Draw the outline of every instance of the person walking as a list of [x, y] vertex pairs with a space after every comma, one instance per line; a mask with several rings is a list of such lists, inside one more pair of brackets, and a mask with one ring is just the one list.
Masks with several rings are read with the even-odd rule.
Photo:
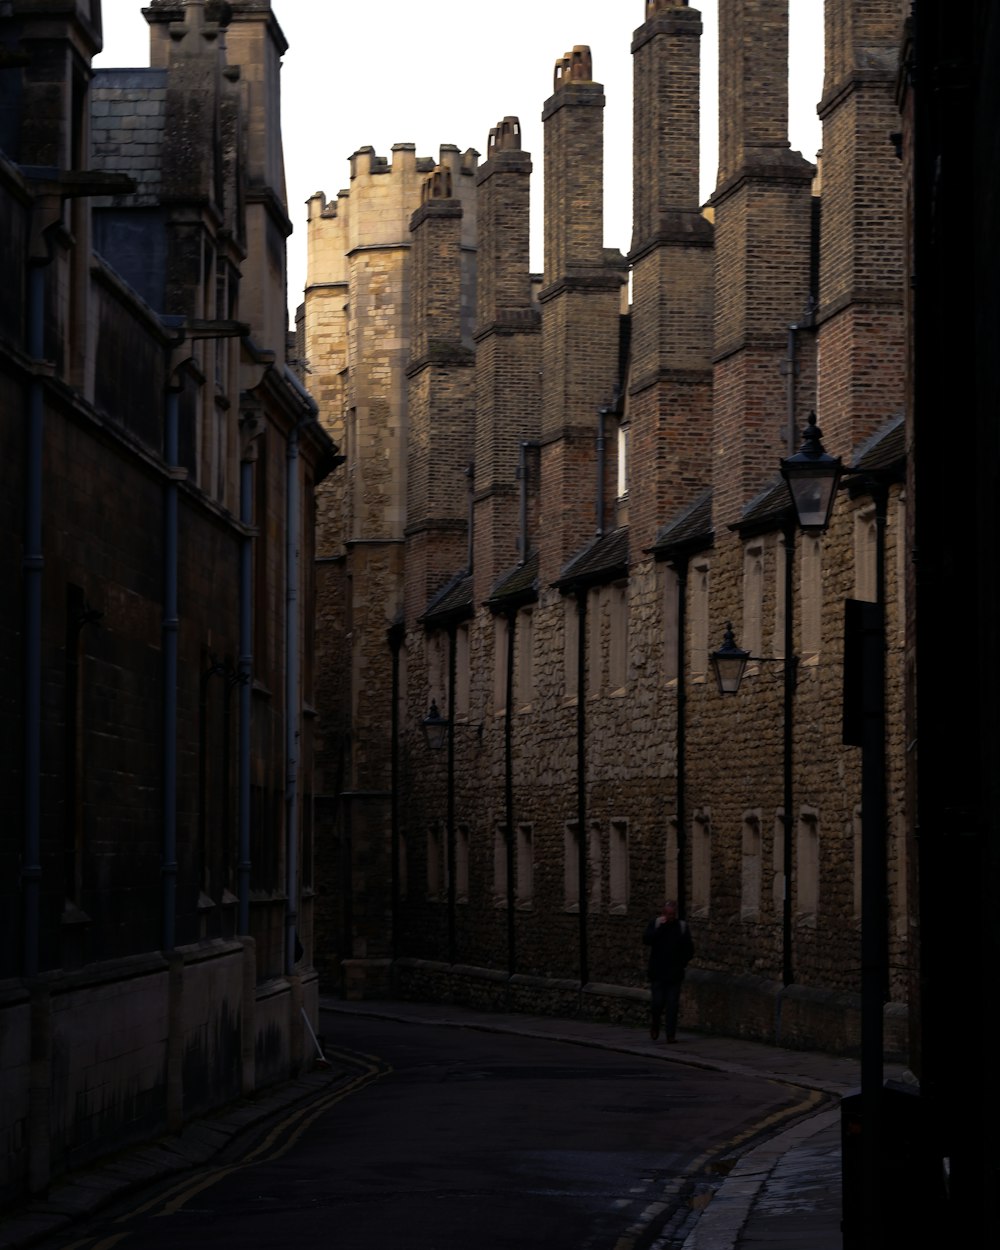
[[681, 987], [687, 965], [693, 957], [694, 947], [688, 923], [678, 918], [677, 903], [668, 899], [659, 914], [650, 920], [643, 935], [643, 943], [650, 947], [648, 973], [651, 986], [651, 1012], [650, 1035], [654, 1041], [660, 1036], [661, 1016], [665, 1015], [666, 1042], [675, 1043]]

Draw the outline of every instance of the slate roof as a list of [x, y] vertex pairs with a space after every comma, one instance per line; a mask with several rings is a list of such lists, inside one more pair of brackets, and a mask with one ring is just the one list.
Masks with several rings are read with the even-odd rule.
[[626, 575], [628, 570], [629, 547], [627, 527], [621, 527], [608, 534], [600, 536], [567, 564], [553, 585], [562, 589], [570, 589], [575, 586], [601, 584]]
[[711, 546], [713, 541], [712, 514], [712, 494], [710, 490], [663, 527], [649, 551], [659, 559], [665, 559], [686, 551], [701, 550]]
[[904, 415], [898, 412], [856, 450], [852, 469], [870, 472], [898, 467], [906, 458]]
[[421, 623], [431, 626], [438, 626], [446, 624], [450, 621], [464, 620], [473, 615], [472, 576], [466, 571], [457, 575], [438, 592], [430, 601], [423, 615], [419, 618]]
[[528, 557], [527, 561], [501, 577], [495, 585], [486, 603], [494, 611], [507, 607], [514, 607], [537, 599], [539, 559], [537, 551]]

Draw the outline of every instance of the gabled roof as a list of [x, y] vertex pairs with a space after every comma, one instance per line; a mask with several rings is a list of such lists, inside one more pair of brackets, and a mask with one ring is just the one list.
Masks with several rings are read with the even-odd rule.
[[649, 550], [658, 560], [668, 559], [712, 546], [714, 539], [712, 520], [712, 492], [710, 490], [686, 508], [663, 527]]
[[515, 608], [538, 599], [538, 575], [539, 563], [538, 552], [529, 555], [526, 562], [505, 574], [498, 580], [485, 603], [494, 612]]
[[467, 619], [474, 614], [472, 595], [472, 575], [464, 571], [455, 576], [430, 601], [424, 613], [418, 620], [428, 628], [442, 627], [458, 621]]
[[904, 413], [898, 413], [891, 418], [867, 440], [855, 450], [852, 468], [857, 471], [874, 472], [901, 467], [906, 457]]
[[608, 534], [600, 536], [567, 564], [553, 585], [564, 591], [570, 591], [577, 587], [602, 584], [627, 575], [629, 554], [628, 527], [621, 527]]
[[746, 505], [738, 523], [730, 527], [744, 535], [778, 529], [793, 515], [793, 507], [788, 486], [784, 478], [779, 476]]

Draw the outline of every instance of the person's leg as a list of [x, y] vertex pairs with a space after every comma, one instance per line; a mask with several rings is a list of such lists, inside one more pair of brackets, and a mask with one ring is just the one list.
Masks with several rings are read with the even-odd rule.
[[676, 1033], [679, 1010], [679, 1002], [681, 986], [681, 982], [672, 982], [662, 987], [663, 999], [666, 1012], [666, 1038], [668, 1042], [676, 1041]]
[[660, 1021], [664, 1006], [664, 987], [662, 982], [655, 981], [651, 983], [651, 1009], [650, 1034], [653, 1041], [658, 1038], [660, 1030]]

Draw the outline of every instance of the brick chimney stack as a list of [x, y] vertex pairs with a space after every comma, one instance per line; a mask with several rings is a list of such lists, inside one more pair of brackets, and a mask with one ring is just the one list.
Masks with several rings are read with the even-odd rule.
[[713, 230], [699, 209], [699, 64], [701, 15], [683, 0], [647, 0], [647, 20], [634, 34], [632, 45], [634, 72], [633, 280], [632, 295], [632, 373], [627, 412], [630, 428], [631, 462], [642, 470], [629, 474], [629, 522], [634, 551], [650, 546], [663, 523], [689, 504], [704, 490], [711, 460], [712, 366]]
[[788, 0], [719, 0], [720, 48], [719, 77], [720, 152], [719, 181], [711, 201], [715, 211], [715, 331], [713, 512], [716, 532], [738, 521], [746, 503], [778, 475], [780, 458], [787, 453], [787, 395], [784, 375], [789, 327], [805, 317], [810, 299], [813, 165], [788, 147], [787, 132]]
[[543, 584], [554, 579], [568, 558], [579, 551], [595, 534], [597, 409], [612, 402], [619, 379], [619, 349], [622, 288], [627, 279], [625, 261], [618, 252], [606, 253], [603, 244], [603, 86], [593, 80], [590, 49], [579, 45], [555, 63], [554, 92], [542, 108], [545, 142], [545, 230], [544, 285], [541, 293], [543, 336], [540, 577]]
[[464, 176], [457, 147], [442, 147], [440, 164], [422, 181], [420, 206], [410, 218], [412, 243], [410, 284], [411, 358], [407, 370], [410, 431], [408, 441], [406, 556], [407, 618], [417, 618], [437, 591], [467, 564], [467, 470], [474, 453], [474, 351], [463, 335], [463, 207], [457, 183]]
[[478, 246], [475, 470], [476, 474], [474, 601], [484, 601], [501, 574], [515, 565], [522, 556], [519, 547], [517, 464], [519, 442], [537, 438], [539, 432], [541, 344], [539, 311], [534, 302], [529, 264], [529, 215], [531, 156], [523, 149], [519, 119], [508, 115], [491, 130], [486, 162], [478, 170]]
[[845, 456], [902, 407], [904, 390], [903, 298], [904, 294], [904, 219], [902, 168], [889, 139], [900, 124], [894, 93], [898, 58], [899, 6], [896, 0], [827, 0], [825, 82], [819, 111], [823, 124], [822, 200], [823, 224], [820, 247], [819, 350], [823, 365], [819, 378], [817, 408], [827, 450]]

